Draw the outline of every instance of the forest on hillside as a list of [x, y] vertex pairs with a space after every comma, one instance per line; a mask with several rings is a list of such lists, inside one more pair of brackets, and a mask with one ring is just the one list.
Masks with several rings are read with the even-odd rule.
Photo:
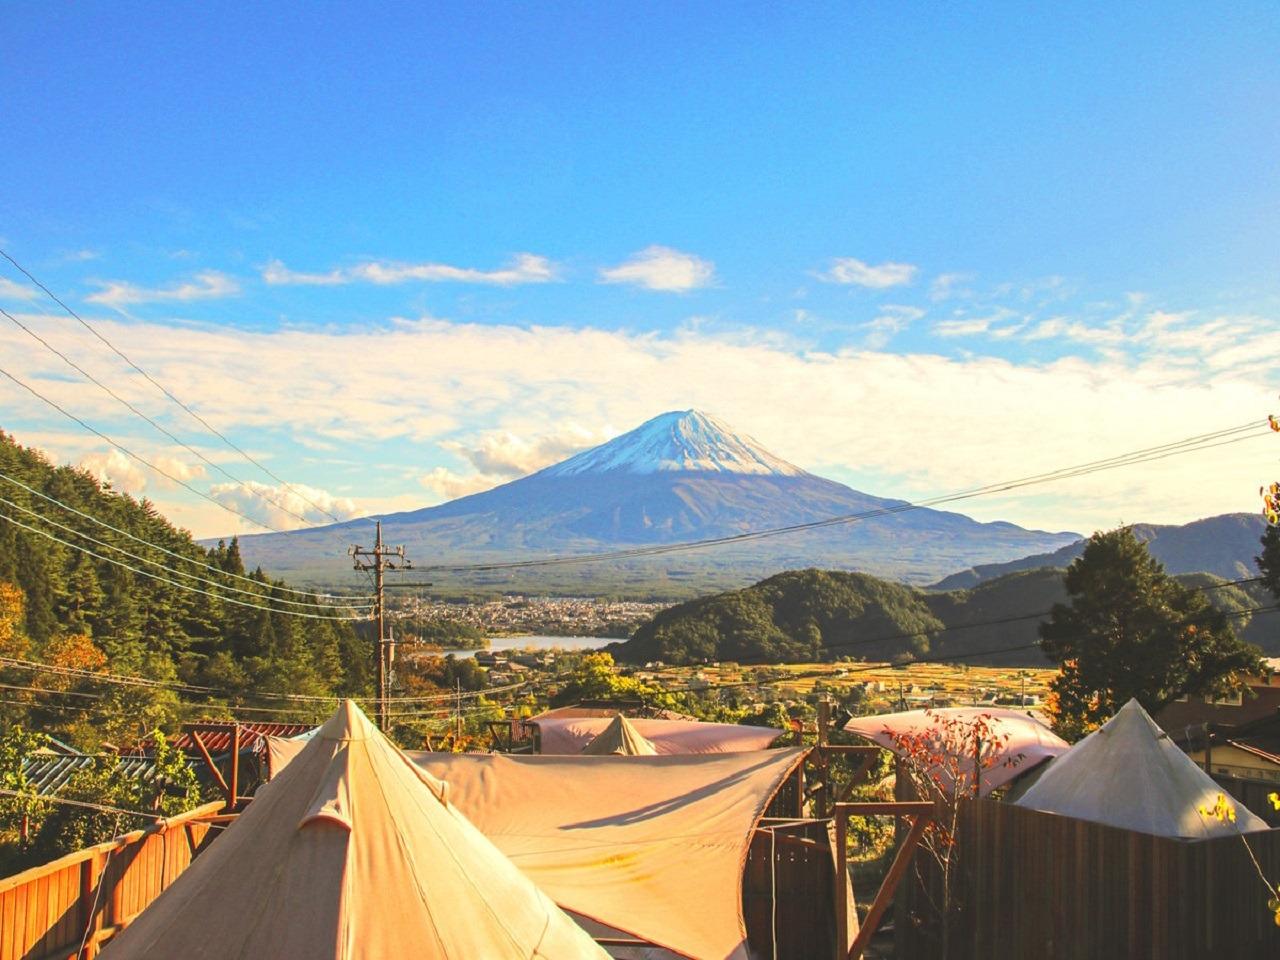
[[[54, 465], [37, 450], [23, 447], [0, 431], [0, 685], [0, 718], [92, 747], [104, 740], [125, 744], [156, 727], [171, 729], [180, 721], [219, 716], [230, 707], [253, 719], [296, 719], [316, 713], [302, 702], [292, 706], [271, 694], [314, 696], [367, 695], [371, 689], [369, 648], [349, 619], [312, 619], [290, 614], [299, 610], [323, 616], [345, 613], [318, 606], [320, 600], [243, 566], [236, 540], [206, 549], [159, 514], [150, 502], [114, 492], [83, 471]], [[134, 684], [96, 682], [92, 677], [108, 673], [138, 678]]]
[[[1023, 647], [1036, 643], [1038, 625], [1054, 604], [1067, 601], [1062, 568], [1044, 568], [1011, 573], [966, 589], [943, 591], [922, 590], [859, 573], [810, 569], [784, 572], [741, 590], [729, 591], [670, 607], [637, 629], [629, 641], [608, 648], [619, 661], [682, 664], [720, 660], [755, 663], [833, 660], [847, 658], [876, 661], [953, 657], [987, 665], [1042, 666], [1049, 662], [1039, 649], [1017, 649], [978, 657], [984, 651]], [[1234, 584], [1209, 574], [1182, 574], [1175, 579], [1205, 592], [1213, 604], [1230, 615], [1236, 634], [1271, 656], [1280, 654], [1280, 611], [1250, 612], [1276, 601], [1261, 583]]]

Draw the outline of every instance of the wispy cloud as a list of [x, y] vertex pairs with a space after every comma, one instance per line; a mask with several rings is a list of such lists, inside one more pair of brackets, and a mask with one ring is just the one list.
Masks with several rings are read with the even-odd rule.
[[335, 285], [360, 282], [388, 285], [414, 281], [425, 282], [452, 282], [504, 286], [552, 282], [558, 278], [558, 268], [549, 258], [529, 253], [516, 254], [506, 266], [490, 271], [432, 262], [416, 263], [393, 261], [367, 261], [348, 268], [339, 268], [319, 273], [292, 270], [279, 260], [273, 260], [262, 269], [262, 280], [273, 285]]
[[512, 478], [480, 473], [460, 474], [445, 467], [436, 467], [418, 476], [418, 483], [440, 501], [447, 501], [496, 487]]
[[36, 288], [13, 281], [6, 278], [0, 277], [0, 299], [29, 301], [34, 299], [39, 295]]
[[930, 300], [934, 302], [941, 302], [952, 299], [971, 296], [972, 291], [963, 286], [974, 279], [974, 275], [965, 273], [945, 273], [936, 277], [930, 284], [929, 293]]
[[273, 260], [264, 266], [261, 273], [262, 279], [270, 285], [338, 285], [350, 282], [350, 278], [344, 271], [337, 269], [324, 273], [310, 273], [291, 270], [281, 260]]
[[600, 282], [635, 285], [649, 290], [681, 293], [708, 286], [714, 281], [714, 264], [695, 255], [659, 245], [653, 245], [638, 252], [625, 262], [599, 271]]
[[908, 327], [911, 323], [924, 317], [926, 312], [920, 308], [903, 305], [887, 305], [881, 308], [880, 314], [862, 327], [869, 333], [864, 344], [871, 349], [879, 349], [885, 346], [895, 335]]
[[156, 302], [182, 302], [223, 298], [233, 296], [240, 292], [240, 285], [235, 279], [217, 271], [210, 270], [199, 273], [191, 280], [157, 288], [149, 288], [122, 281], [112, 281], [101, 284], [101, 289], [85, 298], [87, 302], [113, 307], [118, 307]]
[[529, 474], [609, 439], [607, 432], [570, 423], [555, 432], [537, 434], [532, 436], [520, 435], [504, 430], [486, 432], [467, 442], [445, 441], [442, 446], [465, 459], [479, 472], [509, 479]]
[[355, 503], [349, 498], [335, 496], [327, 490], [296, 483], [286, 486], [247, 481], [241, 483], [223, 483], [211, 485], [209, 492], [216, 501], [257, 519], [276, 529], [287, 529], [303, 526], [298, 517], [304, 517], [312, 524], [328, 523], [331, 519], [330, 514], [343, 519], [351, 519], [358, 515]]
[[941, 321], [934, 326], [934, 330], [939, 336], [950, 337], [969, 336], [988, 332], [993, 322], [992, 318], [988, 317], [980, 318], [956, 319]]
[[818, 278], [827, 282], [865, 287], [873, 289], [885, 289], [912, 283], [918, 272], [918, 268], [911, 264], [895, 262], [885, 262], [875, 266], [854, 258], [838, 258], [832, 260], [828, 270], [817, 274]]

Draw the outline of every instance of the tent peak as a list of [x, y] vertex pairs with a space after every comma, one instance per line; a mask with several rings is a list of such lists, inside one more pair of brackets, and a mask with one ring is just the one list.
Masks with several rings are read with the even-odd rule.
[[333, 741], [358, 741], [372, 739], [377, 730], [372, 723], [354, 700], [346, 699], [340, 705], [335, 712], [316, 732], [316, 738]]

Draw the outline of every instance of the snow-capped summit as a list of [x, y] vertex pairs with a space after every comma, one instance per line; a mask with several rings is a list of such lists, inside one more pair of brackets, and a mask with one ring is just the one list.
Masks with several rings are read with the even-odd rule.
[[542, 477], [565, 477], [609, 473], [648, 474], [662, 472], [720, 473], [777, 476], [805, 476], [805, 471], [771, 454], [750, 437], [734, 433], [728, 425], [704, 412], [692, 410], [667, 412], [612, 440], [576, 455], [541, 472]]

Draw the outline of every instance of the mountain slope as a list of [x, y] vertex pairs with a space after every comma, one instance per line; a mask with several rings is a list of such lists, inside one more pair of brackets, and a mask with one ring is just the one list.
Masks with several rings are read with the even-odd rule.
[[[876, 497], [803, 471], [698, 410], [666, 413], [605, 444], [508, 484], [434, 507], [381, 517], [386, 541], [404, 544], [415, 561], [477, 562], [596, 552], [714, 538], [902, 507], [903, 501]], [[953, 569], [1054, 549], [1078, 538], [1076, 534], [1029, 531], [1007, 523], [980, 523], [957, 513], [914, 508], [852, 523], [722, 548], [617, 563], [521, 573], [518, 581], [493, 574], [490, 584], [586, 592], [619, 587], [663, 592], [675, 580], [698, 585], [740, 585], [777, 570], [816, 564], [849, 567], [925, 582]], [[348, 544], [368, 537], [367, 520], [321, 528], [240, 539], [247, 560], [275, 572], [306, 570], [313, 576], [323, 562], [338, 572]], [[432, 572], [433, 582], [474, 585], [486, 578], [452, 579]]]
[[[1209, 573], [1227, 580], [1256, 576], [1257, 570], [1253, 560], [1260, 551], [1260, 541], [1267, 522], [1261, 517], [1253, 514], [1237, 513], [1202, 519], [1183, 525], [1134, 524], [1133, 528], [1139, 539], [1147, 542], [1150, 552], [1171, 573]], [[1065, 568], [1083, 552], [1085, 540], [1080, 540], [1048, 553], [1032, 555], [1010, 562], [978, 565], [947, 577], [933, 585], [933, 589], [946, 590], [968, 587], [1016, 571], [1046, 567]]]

